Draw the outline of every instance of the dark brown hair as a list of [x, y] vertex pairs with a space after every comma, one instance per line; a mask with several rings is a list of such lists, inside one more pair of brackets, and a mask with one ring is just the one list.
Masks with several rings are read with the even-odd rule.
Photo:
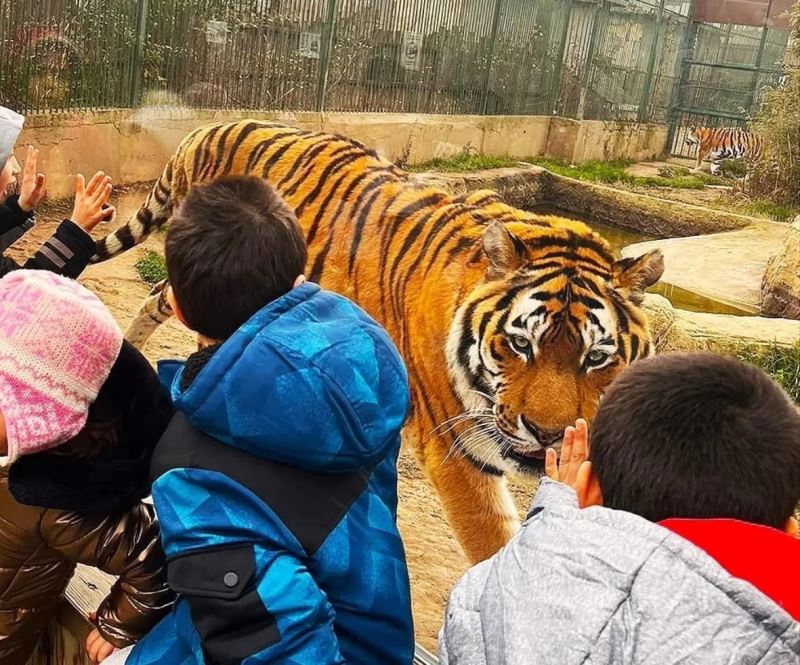
[[307, 256], [306, 243], [293, 212], [269, 185], [260, 178], [229, 176], [204, 185], [195, 185], [171, 220], [166, 239], [166, 260], [169, 279], [177, 302], [189, 326], [197, 332], [213, 339], [226, 339], [259, 310], [291, 289], [296, 278], [304, 272]]
[[668, 518], [732, 518], [782, 529], [800, 499], [800, 412], [783, 390], [764, 371], [731, 358], [710, 354], [669, 354], [637, 362], [614, 382], [601, 402], [592, 430], [590, 457], [607, 507], [632, 512], [655, 522]]
[[117, 433], [122, 414], [123, 407], [115, 403], [101, 391], [96, 401], [90, 406], [86, 425], [73, 439], [51, 450], [55, 454], [79, 457], [91, 457], [99, 454], [117, 443]]

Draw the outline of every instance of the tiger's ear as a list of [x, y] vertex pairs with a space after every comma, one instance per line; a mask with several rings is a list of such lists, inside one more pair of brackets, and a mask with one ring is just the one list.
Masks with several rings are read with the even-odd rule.
[[526, 255], [525, 245], [506, 228], [504, 224], [495, 220], [487, 226], [483, 236], [483, 248], [489, 264], [487, 274], [490, 279], [496, 279], [516, 270], [522, 265]]
[[614, 268], [614, 280], [617, 287], [627, 292], [629, 299], [637, 305], [643, 301], [645, 290], [658, 282], [664, 272], [664, 259], [660, 250], [654, 250], [638, 257], [622, 259], [616, 262]]

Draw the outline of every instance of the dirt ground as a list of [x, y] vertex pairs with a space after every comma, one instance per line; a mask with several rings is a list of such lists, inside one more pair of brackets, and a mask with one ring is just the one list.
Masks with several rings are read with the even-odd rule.
[[[436, 640], [449, 590], [468, 567], [465, 559], [443, 516], [441, 505], [410, 454], [404, 450], [399, 463], [400, 486], [399, 523], [404, 540], [410, 572], [417, 640], [428, 649], [435, 650]], [[87, 268], [80, 281], [98, 295], [112, 311], [124, 330], [130, 323], [149, 289], [139, 278], [135, 264], [147, 249], [161, 250], [161, 237], [154, 236], [141, 246], [108, 262]], [[151, 361], [173, 357], [185, 357], [196, 348], [192, 335], [173, 320], [161, 328], [146, 346], [145, 353]], [[9, 251], [8, 255], [19, 261], [29, 256], [52, 233], [60, 219], [70, 213], [63, 203], [48, 205], [41, 209], [38, 224]], [[119, 209], [118, 221], [127, 220], [136, 210], [145, 197], [146, 189], [134, 187], [115, 195], [113, 202]], [[514, 483], [512, 490], [522, 512], [528, 504], [535, 488], [535, 481], [522, 480]], [[114, 227], [106, 225], [100, 227], [94, 235], [101, 238]]]
[[[624, 189], [638, 193], [668, 200], [702, 206], [710, 206], [728, 196], [731, 188], [725, 187], [707, 187], [701, 190], [631, 186], [625, 186]], [[659, 170], [663, 167], [673, 167], [680, 166], [692, 169], [695, 165], [694, 160], [671, 158], [669, 161], [657, 161], [632, 164], [627, 170], [631, 175], [646, 177], [659, 176]], [[708, 167], [704, 164], [704, 170], [707, 171]]]

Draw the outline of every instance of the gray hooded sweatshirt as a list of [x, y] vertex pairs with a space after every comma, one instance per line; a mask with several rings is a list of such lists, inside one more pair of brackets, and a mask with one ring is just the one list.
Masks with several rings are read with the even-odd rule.
[[[497, 555], [471, 569], [452, 592], [439, 642], [442, 665], [708, 665], [727, 664], [800, 665], [800, 624], [773, 601], [749, 583], [733, 577], [704, 551], [667, 529], [632, 514], [598, 507], [579, 510], [575, 493], [567, 486], [543, 479], [529, 518], [518, 535]], [[788, 578], [798, 571], [787, 571]]]

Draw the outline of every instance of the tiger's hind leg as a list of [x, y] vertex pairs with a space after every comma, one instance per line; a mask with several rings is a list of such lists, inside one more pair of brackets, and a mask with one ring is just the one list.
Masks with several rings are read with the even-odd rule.
[[166, 296], [167, 294], [168, 280], [163, 280], [154, 287], [140, 308], [134, 320], [125, 333], [125, 338], [136, 348], [141, 350], [158, 327], [174, 315]]
[[710, 162], [710, 171], [711, 175], [717, 176], [721, 175], [721, 164], [722, 160], [727, 158], [728, 154], [723, 150], [710, 153], [707, 158]]

